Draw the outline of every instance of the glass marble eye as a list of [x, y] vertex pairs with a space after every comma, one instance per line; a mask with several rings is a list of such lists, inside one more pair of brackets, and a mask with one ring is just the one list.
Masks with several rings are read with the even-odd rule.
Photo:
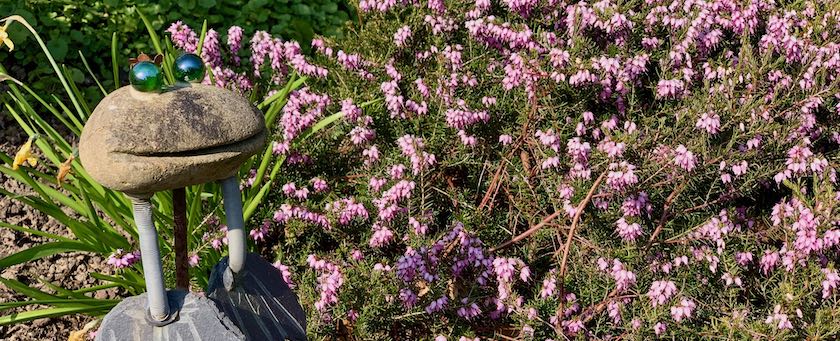
[[205, 75], [205, 66], [203, 60], [198, 56], [194, 54], [183, 54], [174, 61], [174, 73], [176, 80], [180, 81], [195, 82], [199, 82], [203, 80]]
[[132, 68], [129, 75], [131, 85], [137, 90], [143, 92], [156, 92], [161, 90], [163, 83], [163, 76], [159, 68], [155, 64], [148, 61], [143, 61], [135, 64]]

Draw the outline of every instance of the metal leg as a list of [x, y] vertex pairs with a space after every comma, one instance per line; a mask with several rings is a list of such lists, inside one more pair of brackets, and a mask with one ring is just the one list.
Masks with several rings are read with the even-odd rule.
[[247, 251], [247, 243], [243, 215], [243, 208], [239, 186], [239, 181], [235, 175], [226, 179], [221, 182], [226, 219], [228, 231], [229, 263], [230, 270], [237, 274], [243, 268]]
[[156, 229], [154, 225], [152, 206], [148, 198], [138, 198], [132, 197], [135, 222], [137, 226], [140, 244], [141, 256], [147, 293], [149, 313], [153, 323], [156, 321], [160, 322], [165, 321], [170, 317], [170, 312], [165, 289]]

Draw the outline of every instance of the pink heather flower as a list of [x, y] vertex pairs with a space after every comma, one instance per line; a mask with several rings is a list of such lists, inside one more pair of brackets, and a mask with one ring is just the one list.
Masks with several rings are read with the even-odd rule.
[[740, 163], [732, 166], [732, 172], [736, 177], [741, 175], [746, 174], [746, 173], [748, 169], [748, 162], [746, 161], [741, 161]]
[[655, 334], [658, 336], [662, 335], [666, 330], [667, 328], [665, 324], [661, 322], [657, 322], [654, 326], [653, 329]]
[[611, 301], [607, 306], [607, 308], [608, 316], [612, 319], [613, 323], [617, 324], [620, 323], [621, 319], [622, 319], [621, 314], [621, 303], [620, 303], [616, 301]]
[[277, 261], [272, 265], [276, 268], [281, 271], [282, 276], [283, 280], [289, 287], [290, 288], [294, 289], [295, 288], [295, 284], [292, 279], [292, 274], [289, 267], [283, 264], [279, 261]]
[[825, 276], [825, 279], [821, 282], [822, 290], [822, 298], [827, 298], [831, 296], [836, 290], [840, 281], [840, 277], [835, 269], [831, 269], [825, 268], [821, 270]]
[[264, 241], [265, 240], [265, 236], [268, 234], [268, 230], [270, 225], [270, 221], [266, 220], [259, 227], [255, 229], [251, 229], [249, 233], [250, 237], [256, 242]]
[[[203, 43], [201, 53], [202, 60], [212, 68], [222, 67], [221, 49], [219, 39], [219, 34], [213, 29], [207, 29]], [[209, 84], [209, 77], [206, 78]]]
[[313, 185], [313, 189], [314, 187], [315, 191], [319, 193], [327, 191], [329, 188], [327, 182], [317, 177], [310, 179], [310, 181]]
[[781, 313], [781, 309], [782, 309], [781, 305], [775, 305], [774, 310], [772, 314], [768, 316], [764, 323], [772, 325], [777, 329], [781, 330], [788, 329], [793, 329], [792, 324], [788, 318], [787, 314]]
[[[642, 213], [650, 214], [652, 211], [652, 205], [650, 204], [648, 194], [645, 192], [640, 192], [636, 195], [627, 197], [622, 204], [622, 211], [624, 216], [636, 217], [640, 217]], [[565, 199], [567, 200], [572, 196], [566, 197], [561, 195]]]
[[683, 319], [687, 319], [691, 317], [696, 305], [691, 299], [683, 298], [678, 305], [671, 307], [670, 312], [673, 319], [678, 323], [682, 322]]
[[370, 165], [378, 161], [380, 157], [379, 151], [377, 145], [373, 145], [368, 148], [364, 150], [362, 154], [366, 158], [364, 162], [366, 166], [367, 165]]
[[725, 284], [727, 287], [733, 285], [740, 287], [742, 286], [742, 281], [740, 277], [731, 274], [727, 272], [723, 274], [721, 278], [724, 280]]
[[[283, 51], [284, 57], [288, 62], [288, 63], [294, 70], [303, 75], [320, 78], [325, 78], [329, 72], [326, 68], [309, 63], [302, 53], [298, 42], [294, 41], [283, 43]], [[274, 60], [273, 62], [273, 66], [277, 71], [277, 67], [274, 67]]]
[[497, 98], [495, 97], [484, 96], [483, 98], [482, 96], [481, 102], [485, 107], [489, 107], [494, 106], [497, 104]]
[[691, 172], [695, 167], [695, 162], [696, 160], [694, 154], [685, 147], [684, 145], [680, 144], [675, 150], [674, 163], [685, 170]]
[[642, 40], [642, 46], [647, 50], [652, 50], [660, 45], [660, 41], [658, 38], [654, 37], [644, 37]]
[[574, 336], [581, 332], [585, 327], [582, 320], [577, 319], [569, 321], [565, 320], [561, 322], [561, 326], [562, 326], [565, 333], [570, 336]]
[[408, 222], [410, 227], [412, 227], [413, 232], [417, 235], [424, 235], [427, 233], [428, 229], [428, 225], [423, 223], [421, 223], [416, 219], [413, 217], [409, 217], [409, 218]]
[[605, 259], [606, 258], [600, 257], [599, 257], [596, 262], [599, 270], [602, 271], [608, 271], [606, 270], [610, 268], [610, 262]]
[[275, 222], [284, 224], [291, 220], [296, 220], [311, 223], [319, 226], [327, 230], [331, 230], [332, 226], [325, 215], [313, 212], [303, 207], [293, 206], [288, 204], [284, 204], [274, 213], [273, 218]]
[[282, 142], [274, 141], [273, 144], [272, 150], [274, 155], [280, 155], [288, 153], [290, 147], [289, 142], [286, 141]]
[[376, 224], [374, 224], [373, 230], [373, 234], [370, 239], [369, 242], [370, 247], [377, 248], [385, 246], [389, 244], [394, 238], [394, 234], [391, 230], [386, 227]]
[[618, 143], [612, 141], [608, 138], [601, 142], [598, 146], [598, 150], [604, 152], [609, 158], [613, 159], [622, 157], [626, 145], [622, 142]]
[[247, 188], [252, 187], [256, 179], [257, 171], [256, 169], [251, 169], [248, 176], [245, 180], [240, 186], [240, 190]]
[[129, 267], [136, 263], [140, 261], [140, 255], [139, 251], [130, 252], [126, 252], [122, 249], [117, 249], [107, 258], [106, 262], [107, 264], [119, 269]]
[[447, 340], [446, 336], [442, 335], [437, 335], [439, 336], [435, 337], [434, 341], [447, 341]]
[[360, 250], [356, 249], [353, 249], [351, 253], [351, 258], [356, 261], [360, 261], [364, 259], [364, 255]]
[[671, 281], [654, 281], [649, 290], [646, 294], [649, 298], [653, 307], [666, 303], [677, 291], [676, 285]]
[[504, 134], [499, 136], [499, 143], [500, 143], [505, 146], [506, 146], [512, 143], [512, 138], [510, 135]]
[[230, 52], [234, 57], [235, 64], [239, 65], [239, 58], [240, 57], [236, 56], [242, 47], [242, 42], [244, 34], [244, 30], [238, 26], [231, 26], [228, 30], [227, 40], [227, 44]]
[[373, 268], [374, 271], [383, 272], [390, 272], [392, 269], [393, 268], [389, 265], [381, 263], [376, 263]]
[[316, 124], [326, 112], [327, 106], [332, 102], [328, 95], [310, 91], [309, 87], [305, 87], [299, 90], [292, 91], [289, 95], [287, 103], [282, 109], [282, 113], [279, 119], [283, 141], [292, 141], [302, 132]]
[[554, 296], [556, 288], [556, 284], [557, 280], [554, 275], [555, 275], [556, 269], [552, 269], [543, 281], [541, 290], [540, 291], [540, 298], [543, 299]]
[[616, 223], [616, 231], [623, 240], [631, 242], [636, 240], [637, 237], [641, 236], [642, 232], [641, 226], [637, 223], [628, 224], [623, 216]]
[[625, 292], [636, 284], [636, 275], [632, 272], [625, 269], [623, 264], [616, 258], [613, 262], [613, 266], [611, 272], [612, 277], [616, 282], [616, 290], [621, 293]]
[[388, 182], [388, 180], [383, 178], [382, 179], [374, 177], [371, 177], [369, 181], [369, 188], [373, 191], [375, 192], [379, 192], [384, 185]]
[[699, 129], [704, 130], [711, 135], [714, 135], [718, 133], [720, 128], [720, 116], [713, 112], [702, 113], [695, 126]]
[[351, 122], [355, 122], [361, 118], [363, 113], [363, 110], [354, 104], [352, 98], [348, 98], [341, 101], [341, 106], [340, 113], [342, 113], [345, 119]]
[[410, 159], [412, 166], [413, 174], [418, 175], [422, 171], [436, 164], [436, 159], [434, 155], [424, 151], [425, 146], [422, 138], [419, 138], [412, 135], [404, 135], [397, 140], [397, 143], [402, 152], [402, 154]]
[[190, 255], [188, 259], [188, 264], [190, 267], [194, 267], [198, 266], [200, 261], [200, 257], [196, 254], [194, 253]]
[[397, 165], [392, 166], [389, 172], [391, 179], [396, 180], [402, 179], [406, 168], [405, 165], [401, 164], [397, 164]]
[[607, 175], [606, 184], [610, 186], [613, 190], [622, 191], [638, 182], [638, 177], [634, 174], [635, 166], [625, 161], [618, 163], [611, 163], [609, 166], [609, 171]]
[[657, 96], [660, 98], [674, 98], [683, 97], [685, 90], [685, 85], [684, 81], [679, 79], [665, 80], [663, 79], [658, 82], [657, 87]]
[[309, 191], [306, 187], [298, 189], [293, 181], [282, 186], [282, 190], [284, 194], [290, 197], [296, 198], [300, 200], [304, 200], [308, 198]]
[[761, 258], [759, 262], [760, 267], [763, 274], [767, 275], [772, 269], [776, 267], [780, 259], [778, 251], [765, 250], [764, 254]]
[[425, 311], [429, 314], [430, 314], [441, 311], [448, 305], [448, 301], [449, 301], [447, 296], [443, 296], [431, 302], [425, 309]]
[[355, 198], [351, 197], [346, 199], [340, 199], [325, 205], [325, 211], [330, 212], [337, 216], [339, 225], [346, 226], [356, 219], [367, 220], [369, 216], [369, 213], [363, 204], [355, 202]]
[[351, 322], [355, 322], [358, 319], [359, 315], [360, 314], [356, 311], [357, 310], [351, 309], [347, 312], [347, 316], [348, 318]]
[[183, 50], [188, 53], [194, 53], [198, 43], [198, 36], [191, 28], [179, 20], [171, 25], [166, 31], [171, 34], [171, 39], [175, 47]]
[[537, 309], [533, 308], [529, 308], [527, 312], [527, 319], [530, 321], [532, 321], [538, 318], [539, 316]]
[[469, 135], [463, 130], [459, 130], [457, 133], [461, 141], [461, 143], [465, 146], [474, 146], [476, 143], [476, 138], [473, 136]]
[[338, 266], [330, 262], [318, 259], [315, 255], [311, 254], [307, 259], [309, 266], [315, 270], [318, 275], [316, 286], [320, 293], [320, 299], [315, 303], [315, 307], [319, 312], [324, 313], [330, 307], [338, 303], [338, 292], [344, 281], [344, 279]]
[[737, 252], [735, 255], [736, 261], [739, 265], [744, 266], [746, 266], [753, 261], [753, 254], [750, 252]]
[[457, 309], [458, 316], [462, 317], [468, 320], [470, 320], [476, 317], [482, 313], [482, 312], [478, 305], [474, 302], [469, 302], [468, 298], [464, 298], [460, 302], [465, 305]]
[[401, 47], [405, 46], [406, 41], [411, 38], [412, 33], [410, 27], [406, 25], [399, 28], [394, 34], [393, 39], [394, 37], [394, 42], [396, 46]]

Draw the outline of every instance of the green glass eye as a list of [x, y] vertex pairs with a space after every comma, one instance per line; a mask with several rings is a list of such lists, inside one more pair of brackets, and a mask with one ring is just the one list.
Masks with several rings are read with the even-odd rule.
[[180, 81], [195, 82], [199, 82], [203, 80], [205, 75], [205, 66], [203, 60], [198, 56], [194, 54], [183, 54], [175, 60], [174, 67], [174, 73], [176, 80]]
[[135, 64], [132, 68], [129, 75], [131, 85], [137, 90], [143, 92], [157, 92], [162, 88], [163, 82], [163, 77], [159, 68], [154, 64], [148, 61], [144, 61]]

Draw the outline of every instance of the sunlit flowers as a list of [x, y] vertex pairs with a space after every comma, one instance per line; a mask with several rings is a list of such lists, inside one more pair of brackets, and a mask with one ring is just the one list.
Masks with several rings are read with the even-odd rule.
[[2, 26], [0, 26], [0, 44], [4, 45], [8, 48], [10, 52], [14, 50], [14, 44], [11, 39], [10, 39], [8, 34], [7, 29], [11, 21], [7, 20], [5, 24]]
[[141, 260], [139, 251], [130, 252], [126, 252], [122, 249], [118, 249], [106, 259], [106, 263], [116, 268], [124, 268], [129, 267]]
[[18, 170], [20, 165], [24, 165], [28, 163], [30, 167], [36, 167], [38, 159], [33, 153], [32, 144], [36, 138], [35, 136], [31, 136], [24, 145], [20, 147], [14, 158], [12, 166], [12, 170]]

